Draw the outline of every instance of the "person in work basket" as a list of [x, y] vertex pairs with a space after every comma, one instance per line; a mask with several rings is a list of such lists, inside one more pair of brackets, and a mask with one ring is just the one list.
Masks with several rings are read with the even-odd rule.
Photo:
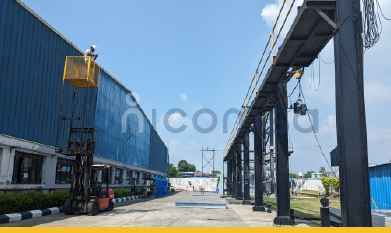
[[96, 51], [96, 45], [91, 45], [90, 48], [86, 49], [84, 55], [86, 63], [88, 61], [88, 57], [91, 57], [93, 60], [94, 61], [97, 59], [98, 55], [95, 51]]

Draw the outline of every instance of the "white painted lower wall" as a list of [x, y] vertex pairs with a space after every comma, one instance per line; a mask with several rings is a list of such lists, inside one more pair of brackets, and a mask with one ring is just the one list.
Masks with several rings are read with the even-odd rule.
[[196, 191], [198, 192], [204, 190], [202, 191], [211, 192], [217, 192], [219, 183], [219, 179], [218, 178], [198, 177], [190, 177], [188, 178], [169, 178], [170, 185], [176, 190], [187, 191]]
[[320, 179], [305, 179], [302, 184], [298, 187], [299, 190], [297, 191], [314, 191], [318, 192], [322, 194], [326, 191], [325, 190]]
[[[56, 184], [56, 171], [57, 159], [60, 158], [73, 159], [65, 155], [56, 153], [55, 148], [50, 146], [44, 145], [37, 143], [0, 134], [0, 190], [41, 189], [62, 189], [71, 187], [67, 184]], [[43, 157], [42, 174], [42, 180], [41, 184], [12, 184], [12, 180], [15, 156], [16, 151], [39, 155]], [[167, 174], [147, 169], [124, 164], [116, 161], [95, 157], [93, 162], [100, 164], [107, 164], [117, 168], [123, 169], [123, 181], [125, 182], [126, 174], [126, 170], [132, 170], [140, 173], [140, 183], [142, 183], [144, 178], [144, 173], [149, 173], [155, 175], [165, 176]], [[114, 187], [130, 186], [124, 183], [122, 184], [111, 185]], [[133, 172], [133, 176], [135, 176], [135, 172]]]

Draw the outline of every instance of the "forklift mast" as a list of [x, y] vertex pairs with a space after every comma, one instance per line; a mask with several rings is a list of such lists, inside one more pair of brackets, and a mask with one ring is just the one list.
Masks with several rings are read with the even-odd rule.
[[87, 213], [88, 211], [88, 203], [90, 200], [90, 195], [93, 191], [92, 184], [92, 172], [93, 158], [95, 147], [95, 128], [70, 128], [69, 135], [68, 145], [68, 149], [67, 154], [75, 158], [75, 164], [74, 168], [73, 177], [70, 190], [70, 196], [72, 204], [72, 209], [77, 210], [74, 212]]

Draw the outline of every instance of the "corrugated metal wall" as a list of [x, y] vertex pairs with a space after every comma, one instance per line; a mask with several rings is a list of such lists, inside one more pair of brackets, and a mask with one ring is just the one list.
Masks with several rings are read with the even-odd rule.
[[74, 117], [81, 117], [81, 121], [74, 122], [75, 127], [96, 127], [96, 138], [97, 142], [96, 153], [100, 157], [113, 160], [162, 172], [166, 172], [168, 158], [167, 149], [139, 107], [132, 98], [129, 91], [112, 78], [109, 74], [103, 71], [100, 76], [99, 89], [85, 89], [77, 91], [75, 102], [72, 98], [74, 91], [68, 84], [63, 84], [62, 78], [65, 56], [80, 55], [80, 52], [22, 6], [16, 0], [0, 0], [0, 133], [9, 135], [53, 146], [59, 145], [64, 146], [68, 138], [69, 121], [63, 121], [61, 117], [71, 117], [72, 113]]
[[[9, 135], [49, 145], [64, 145], [68, 137], [66, 128], [70, 124], [60, 119], [62, 114], [67, 117], [71, 116], [73, 89], [68, 85], [63, 85], [62, 78], [65, 55], [76, 55], [80, 53], [41, 22], [14, 0], [0, 0], [0, 107], [1, 111], [0, 118], [0, 133]], [[93, 127], [94, 121], [96, 90], [83, 90], [77, 95], [90, 103], [85, 110], [80, 103], [74, 108], [75, 116], [83, 116], [83, 124], [87, 127]]]
[[370, 167], [369, 171], [370, 179], [371, 204], [372, 209], [386, 209], [391, 210], [391, 164], [385, 164], [377, 166], [373, 167]]
[[113, 159], [122, 162], [126, 164], [139, 166], [166, 173], [168, 165], [168, 151], [165, 145], [158, 135], [133, 98], [129, 91], [121, 86], [106, 73], [102, 72], [100, 78], [98, 92], [96, 114], [97, 143], [96, 154], [102, 158]]
[[163, 172], [167, 172], [168, 164], [169, 160], [168, 155], [169, 157], [167, 148], [160, 138], [159, 136], [154, 129], [152, 129], [150, 135], [150, 142], [151, 140], [150, 147], [150, 163], [149, 165], [151, 169], [156, 170]]
[[97, 156], [110, 159], [114, 159], [122, 162], [126, 164], [140, 166], [145, 168], [149, 168], [150, 140], [150, 134], [151, 128], [147, 120], [135, 103], [128, 91], [119, 85], [106, 73], [102, 71], [100, 78], [98, 90], [98, 97], [96, 114], [97, 145], [96, 150]]

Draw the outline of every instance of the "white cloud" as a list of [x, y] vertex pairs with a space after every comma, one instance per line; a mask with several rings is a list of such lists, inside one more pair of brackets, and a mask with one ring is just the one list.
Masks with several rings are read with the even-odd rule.
[[171, 114], [168, 119], [168, 124], [169, 122], [170, 126], [175, 127], [180, 126], [184, 124], [185, 119], [180, 113], [176, 112], [172, 114]]
[[182, 102], [187, 102], [188, 99], [188, 95], [185, 93], [181, 93], [179, 96]]
[[279, 5], [275, 4], [267, 4], [262, 10], [261, 15], [263, 19], [268, 25], [272, 26], [276, 18], [278, 13]]
[[325, 137], [330, 135], [331, 134], [335, 134], [336, 132], [336, 116], [331, 114], [329, 115], [328, 115], [324, 122], [322, 124], [319, 131]]
[[[261, 15], [263, 19], [268, 25], [273, 26], [277, 17], [283, 2], [285, 2], [282, 0], [274, 0], [273, 3], [267, 4], [263, 9], [262, 8]], [[303, 0], [287, 0], [282, 11], [281, 18], [280, 16], [279, 22], [282, 22], [290, 7], [293, 1], [294, 1], [294, 5], [291, 12], [287, 22], [286, 25], [289, 26], [292, 22], [297, 13], [297, 7], [303, 4]]]
[[391, 129], [387, 128], [383, 129], [379, 128], [368, 128], [368, 141], [372, 143], [382, 144], [384, 145], [388, 145], [391, 140]]
[[365, 84], [365, 97], [366, 103], [374, 104], [378, 104], [387, 103], [391, 102], [391, 87], [386, 85], [385, 83], [379, 80], [373, 80], [371, 81], [367, 81]]
[[[275, 46], [272, 50], [274, 55], [276, 53], [278, 46], [283, 40], [291, 25], [294, 19], [297, 14], [297, 10], [298, 6], [302, 5], [303, 0], [286, 0], [286, 1], [282, 9], [281, 15], [277, 22], [276, 21], [283, 2], [285, 0], [273, 0], [273, 3], [268, 4], [262, 9], [261, 14], [262, 18], [266, 23], [268, 25], [272, 28], [275, 23], [276, 25], [274, 31], [270, 31], [271, 37], [271, 42], [268, 49], [272, 48], [270, 45], [275, 44]], [[283, 27], [278, 39], [277, 38], [278, 33], [281, 27]], [[288, 17], [285, 24], [282, 25], [287, 15]], [[289, 9], [293, 2], [293, 6], [290, 12]], [[271, 59], [266, 62], [270, 63]], [[289, 15], [288, 14], [289, 11]]]

